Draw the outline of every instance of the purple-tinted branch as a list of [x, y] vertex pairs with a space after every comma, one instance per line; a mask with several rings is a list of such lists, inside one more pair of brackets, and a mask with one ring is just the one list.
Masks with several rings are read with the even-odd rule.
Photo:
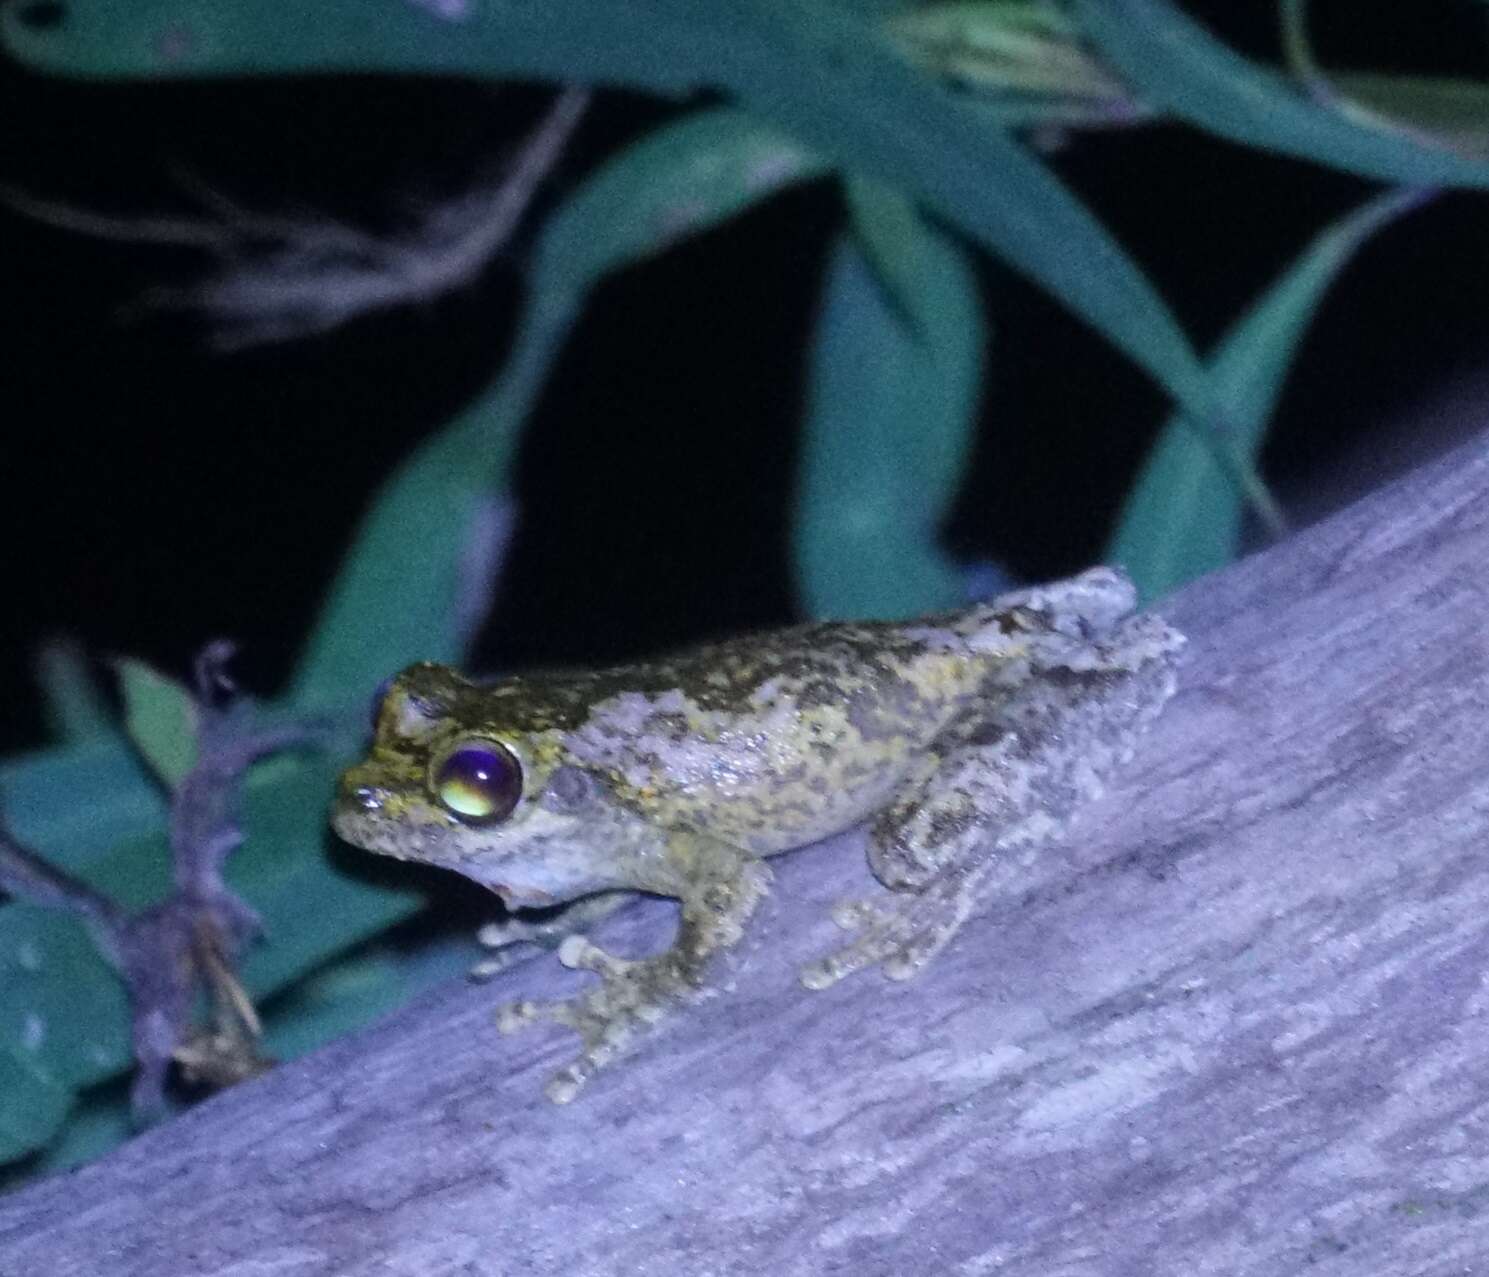
[[[0, 825], [0, 888], [31, 903], [73, 913], [85, 923], [102, 953], [121, 975], [131, 999], [133, 1052], [137, 1066], [131, 1097], [136, 1116], [146, 1120], [163, 1110], [166, 1081], [173, 1060], [203, 1080], [222, 1083], [247, 1075], [263, 1067], [257, 1049], [259, 1026], [252, 1004], [236, 976], [237, 960], [261, 928], [256, 914], [222, 879], [228, 857], [244, 840], [241, 817], [243, 779], [253, 762], [279, 751], [314, 743], [323, 729], [309, 722], [255, 728], [251, 703], [240, 697], [225, 668], [234, 648], [228, 642], [206, 646], [196, 661], [198, 762], [173, 790], [168, 831], [176, 889], [164, 900], [132, 916], [102, 894], [46, 862]], [[213, 1022], [207, 1030], [194, 1029], [192, 1013], [198, 989], [207, 993]]]
[[50, 864], [17, 840], [11, 831], [0, 820], [0, 889], [19, 899], [38, 906], [64, 910], [76, 914], [102, 939], [111, 939], [126, 922], [126, 916], [113, 902], [84, 883]]
[[[203, 1106], [77, 1172], [0, 1199], [0, 1270], [113, 1276], [517, 1272], [537, 1277], [606, 1277], [618, 1273], [819, 1273], [1183, 1274], [1187, 1277], [1366, 1277], [1489, 1272], [1482, 1149], [1489, 1134], [1489, 856], [1489, 637], [1489, 440], [1480, 439], [1361, 504], [1178, 593], [1163, 610], [1192, 639], [1177, 696], [1110, 793], [1056, 845], [1018, 867], [1019, 882], [916, 979], [895, 984], [865, 973], [821, 994], [802, 989], [796, 971], [833, 944], [830, 904], [872, 890], [861, 838], [847, 837], [778, 858], [775, 889], [745, 946], [733, 986], [689, 1009], [565, 1108], [544, 1101], [540, 1084], [573, 1041], [566, 1030], [503, 1038], [492, 1023], [496, 1002], [572, 995], [577, 977], [552, 958], [512, 965], [487, 987], [450, 986], [396, 1016]], [[607, 918], [601, 938], [628, 955], [655, 950], [676, 924], [672, 910], [650, 899]]]

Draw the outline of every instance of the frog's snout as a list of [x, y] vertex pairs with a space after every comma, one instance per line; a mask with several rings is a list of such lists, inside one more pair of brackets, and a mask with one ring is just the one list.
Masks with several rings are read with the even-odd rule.
[[348, 786], [343, 782], [341, 794], [342, 803], [366, 812], [376, 812], [382, 809], [387, 799], [387, 791], [375, 785], [363, 784]]
[[338, 782], [331, 813], [331, 825], [342, 839], [359, 846], [365, 846], [373, 827], [369, 822], [375, 821], [386, 809], [392, 797], [388, 788], [376, 782], [364, 766], [355, 766], [343, 772]]
[[336, 807], [366, 812], [376, 812], [382, 810], [391, 795], [386, 784], [380, 783], [379, 770], [364, 761], [346, 768], [340, 775], [337, 786]]

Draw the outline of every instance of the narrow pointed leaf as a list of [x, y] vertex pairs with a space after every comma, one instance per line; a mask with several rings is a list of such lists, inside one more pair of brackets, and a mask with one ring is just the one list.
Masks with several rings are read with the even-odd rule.
[[1460, 148], [1489, 149], [1489, 83], [1455, 78], [1344, 71], [1328, 72], [1328, 80], [1339, 92], [1392, 119], [1439, 136], [1445, 143]]
[[1081, 203], [1019, 144], [904, 58], [868, 14], [825, 0], [550, 0], [542, 4], [482, 3], [451, 19], [409, 2], [369, 10], [363, 0], [320, 0], [287, 25], [278, 9], [259, 0], [144, 0], [125, 6], [110, 0], [69, 0], [65, 20], [44, 28], [28, 25], [16, 5], [0, 11], [0, 32], [13, 52], [30, 65], [76, 75], [148, 78], [332, 71], [438, 73], [506, 79], [540, 78], [616, 85], [670, 94], [718, 90], [843, 170], [876, 178], [920, 202], [1049, 291], [1147, 371], [1201, 419], [1211, 414], [1197, 356], [1171, 312], [1137, 266]]
[[115, 662], [123, 698], [126, 731], [163, 785], [170, 790], [193, 767], [197, 757], [196, 731], [197, 711], [193, 697], [184, 686], [140, 661], [124, 658]]
[[37, 653], [35, 665], [37, 682], [42, 694], [44, 716], [50, 738], [58, 743], [82, 744], [109, 739], [117, 734], [117, 724], [90, 669], [82, 646], [73, 639], [58, 639], [45, 642]]
[[1308, 98], [1291, 80], [1234, 52], [1167, 0], [1072, 0], [1080, 23], [1110, 62], [1148, 101], [1206, 130], [1239, 143], [1305, 159], [1373, 179], [1413, 186], [1489, 186], [1489, 162], [1469, 159], [1448, 148], [1431, 146], [1405, 132], [1363, 124]]
[[[878, 275], [858, 239], [845, 234], [834, 249], [814, 345], [793, 544], [797, 581], [805, 612], [812, 617], [899, 617], [962, 602], [964, 577], [936, 543], [940, 522], [954, 497], [971, 443], [986, 336], [973, 273], [961, 248], [902, 209], [888, 208], [873, 216], [876, 260], [888, 263], [893, 285]], [[900, 200], [893, 192], [860, 188], [855, 204]], [[883, 235], [886, 226], [899, 227], [902, 238]]]
[[72, 1104], [72, 1093], [64, 1086], [60, 1085], [22, 1052], [0, 1050], [0, 1092], [5, 1098], [0, 1104], [0, 1164], [41, 1146], [60, 1128]]
[[470, 538], [490, 528], [489, 503], [501, 499], [516, 441], [589, 287], [605, 274], [725, 219], [787, 184], [815, 174], [817, 162], [738, 112], [719, 110], [699, 114], [660, 131], [616, 156], [580, 186], [551, 218], [536, 248], [527, 305], [506, 364], [487, 392], [413, 455], [377, 495], [318, 620], [293, 684], [291, 699], [303, 706], [338, 704], [369, 693], [389, 674], [418, 659], [457, 660], [470, 629], [470, 608], [461, 602], [472, 586], [461, 572]]
[[[1145, 600], [1162, 596], [1188, 580], [1224, 565], [1238, 553], [1243, 511], [1241, 495], [1188, 425], [1176, 416], [1163, 428], [1125, 504], [1105, 558], [1128, 568]], [[1209, 364], [1217, 398], [1226, 408], [1236, 448], [1253, 460], [1259, 452], [1287, 371], [1329, 285], [1369, 236], [1421, 199], [1415, 193], [1394, 192], [1377, 198], [1325, 230], [1233, 327], [1218, 346]]]

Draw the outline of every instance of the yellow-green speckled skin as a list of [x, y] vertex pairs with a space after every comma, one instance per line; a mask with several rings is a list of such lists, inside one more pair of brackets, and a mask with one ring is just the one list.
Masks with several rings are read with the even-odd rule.
[[[599, 972], [602, 983], [571, 1003], [513, 1008], [508, 1028], [543, 1014], [580, 1030], [585, 1050], [548, 1090], [563, 1101], [665, 1007], [700, 991], [709, 957], [735, 943], [770, 879], [762, 859], [867, 821], [871, 864], [879, 880], [905, 894], [891, 907], [858, 907], [839, 919], [862, 929], [856, 941], [803, 973], [818, 988], [868, 963], [882, 962], [890, 976], [908, 976], [944, 945], [975, 905], [977, 888], [1001, 856], [1049, 838], [1123, 760], [1173, 691], [1181, 637], [1155, 616], [1134, 616], [1131, 583], [1110, 568], [1015, 593], [954, 613], [905, 622], [822, 623], [733, 639], [654, 660], [605, 670], [514, 677], [479, 686], [445, 666], [416, 665], [396, 678], [381, 702], [371, 755], [344, 776], [333, 822], [341, 836], [368, 849], [452, 868], [489, 886], [513, 906], [554, 904], [603, 891], [633, 889], [677, 896], [684, 909], [674, 949], [643, 963], [622, 963], [575, 936], [560, 951], [565, 962]], [[430, 773], [457, 741], [499, 741], [521, 761], [522, 796], [510, 815], [496, 824], [474, 825], [440, 805]]]

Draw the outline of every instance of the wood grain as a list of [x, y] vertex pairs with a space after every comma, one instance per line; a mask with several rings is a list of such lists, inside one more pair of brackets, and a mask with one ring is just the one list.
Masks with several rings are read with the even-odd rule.
[[[491, 1025], [494, 1002], [572, 985], [547, 955], [480, 987], [456, 985], [367, 1031], [207, 1103], [95, 1165], [0, 1200], [0, 1274], [186, 1275], [774, 1273], [1074, 1275], [1441, 1274], [1489, 1271], [1489, 566], [1489, 451], [1480, 440], [1307, 532], [1192, 587], [1164, 609], [1193, 639], [1180, 693], [1120, 785], [917, 980], [892, 985], [871, 971], [817, 995], [795, 984], [794, 966], [834, 942], [826, 903], [873, 888], [853, 836], [777, 859], [777, 891], [738, 962], [733, 989], [684, 1014], [565, 1109], [540, 1098], [541, 1080], [571, 1047], [559, 1029], [502, 1039]], [[672, 918], [653, 901], [614, 919], [611, 939], [658, 945]]]

